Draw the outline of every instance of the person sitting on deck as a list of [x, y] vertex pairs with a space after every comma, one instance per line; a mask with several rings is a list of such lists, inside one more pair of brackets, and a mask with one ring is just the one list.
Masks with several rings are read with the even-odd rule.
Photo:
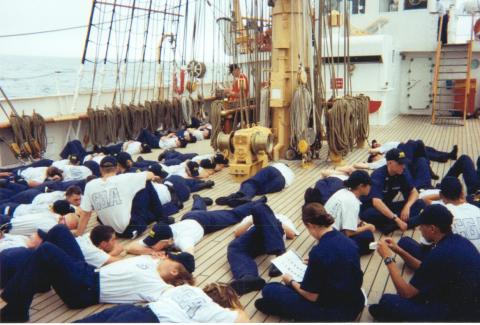
[[158, 300], [145, 306], [138, 306], [130, 304], [112, 307], [74, 322], [83, 323], [186, 323], [247, 323], [249, 320], [235, 292], [228, 284], [218, 283], [210, 283], [203, 290], [199, 288], [188, 285], [177, 286], [166, 290]]
[[195, 283], [192, 276], [195, 266], [193, 255], [186, 253], [175, 254], [171, 253], [161, 257], [147, 256], [140, 256], [121, 260], [97, 269], [87, 263], [78, 244], [72, 236], [68, 243], [64, 243], [64, 247], [69, 247], [63, 249], [49, 242], [42, 243], [32, 254], [23, 268], [19, 269], [6, 285], [0, 297], [7, 303], [2, 309], [0, 315], [3, 322], [23, 322], [29, 320], [29, 308], [36, 293], [48, 291], [51, 286], [69, 308], [83, 308], [100, 303], [129, 303], [152, 302], [157, 301], [165, 290], [172, 285], [176, 286]]
[[255, 196], [278, 192], [289, 186], [293, 183], [295, 177], [294, 173], [285, 163], [275, 162], [259, 171], [253, 176], [241, 183], [240, 190], [225, 197], [220, 197], [215, 200], [217, 205], [229, 205], [231, 208], [249, 201]]
[[137, 141], [144, 143], [146, 143], [152, 148], [168, 149], [173, 148], [185, 148], [188, 142], [186, 139], [177, 137], [176, 133], [171, 133], [165, 136], [160, 137], [153, 134], [146, 129], [142, 129], [138, 137], [137, 136]]
[[[265, 280], [259, 276], [255, 258], [263, 254], [272, 255], [282, 255], [285, 251], [285, 244], [284, 239], [294, 239], [299, 233], [291, 221], [286, 216], [274, 213], [268, 205], [263, 200], [258, 200], [254, 205], [251, 212], [252, 216], [244, 219], [234, 232], [236, 238], [228, 245], [227, 252], [227, 257], [234, 279], [231, 283], [231, 285], [239, 295], [262, 289], [265, 284]], [[269, 274], [271, 276], [278, 276], [279, 270], [272, 265]]]
[[[471, 241], [480, 252], [480, 208], [466, 202], [463, 190], [462, 185], [458, 179], [450, 176], [447, 176], [441, 181], [439, 193], [428, 196], [423, 199], [428, 204], [437, 204], [444, 205], [453, 214], [454, 218], [451, 232], [459, 234]], [[404, 236], [398, 241], [398, 246], [417, 259], [422, 260], [432, 247], [431, 243], [426, 242], [422, 237], [419, 244], [410, 237]]]
[[142, 233], [146, 228], [148, 223], [145, 216], [139, 211], [132, 210], [132, 202], [137, 192], [145, 188], [147, 181], [154, 180], [162, 180], [150, 172], [145, 172], [116, 175], [117, 167], [117, 162], [115, 158], [111, 156], [107, 156], [102, 161], [100, 166], [102, 177], [91, 181], [86, 185], [82, 202], [80, 208], [80, 219], [79, 226], [77, 230], [78, 235], [82, 235], [94, 209], [102, 223], [113, 227], [120, 237], [132, 238]]
[[[470, 241], [458, 234], [452, 233], [452, 223], [454, 218], [451, 212], [444, 206], [437, 204], [426, 207], [419, 217], [420, 230], [424, 238], [435, 245], [421, 261], [417, 259], [401, 248], [390, 238], [386, 238], [378, 243], [377, 250], [387, 267], [398, 294], [384, 294], [378, 304], [370, 305], [369, 310], [374, 319], [383, 322], [471, 322], [480, 320], [480, 253]], [[409, 283], [402, 278], [400, 270], [396, 267], [393, 252], [399, 255], [415, 272]]]
[[255, 301], [255, 307], [263, 313], [302, 322], [353, 322], [364, 307], [365, 300], [361, 288], [363, 278], [357, 244], [333, 228], [334, 220], [319, 203], [309, 203], [302, 208], [302, 219], [305, 226], [312, 237], [318, 240], [318, 244], [311, 249], [305, 274], [301, 283], [295, 282], [289, 274], [283, 274], [282, 281], [286, 284], [276, 283], [269, 283], [262, 289], [262, 298]]
[[359, 220], [359, 216], [361, 203], [359, 199], [362, 196], [368, 196], [371, 186], [371, 179], [367, 172], [363, 171], [354, 171], [345, 182], [346, 188], [341, 189], [336, 192], [329, 198], [324, 207], [327, 212], [335, 219], [334, 228], [343, 233], [357, 244], [361, 255], [370, 253], [369, 244], [375, 240], [373, 233], [375, 230], [375, 226]]
[[131, 244], [127, 247], [128, 253], [137, 255], [142, 254], [150, 254], [154, 252], [163, 251], [172, 247], [185, 252], [194, 253], [195, 245], [202, 239], [204, 235], [218, 231], [239, 222], [251, 213], [254, 202], [249, 202], [230, 210], [223, 210], [207, 211], [207, 204], [214, 203], [209, 199], [194, 195], [193, 200], [192, 211], [185, 214], [180, 222], [169, 225], [162, 223], [155, 224], [147, 237]]
[[[394, 230], [400, 228], [403, 232], [414, 225], [410, 217], [418, 215], [420, 211], [425, 205], [423, 201], [418, 199], [419, 194], [414, 184], [409, 171], [405, 168], [408, 160], [403, 152], [396, 149], [392, 149], [386, 153], [387, 165], [376, 170], [371, 174], [372, 185], [368, 200], [362, 204], [360, 218], [364, 221], [374, 225], [377, 228], [384, 233], [389, 233]], [[403, 196], [403, 201], [393, 202], [394, 198], [401, 192]]]

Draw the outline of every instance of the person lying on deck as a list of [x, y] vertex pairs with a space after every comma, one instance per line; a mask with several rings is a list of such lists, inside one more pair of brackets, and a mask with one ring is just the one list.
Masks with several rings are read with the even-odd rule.
[[[369, 311], [375, 320], [383, 322], [472, 322], [480, 320], [480, 254], [473, 244], [461, 235], [452, 233], [453, 214], [444, 206], [436, 204], [425, 208], [419, 217], [420, 230], [424, 238], [436, 246], [420, 261], [400, 247], [390, 238], [385, 238], [378, 243], [377, 251], [383, 259], [398, 294], [384, 294], [377, 304], [370, 305]], [[395, 264], [394, 253], [398, 254], [415, 272], [413, 278], [408, 282], [403, 279], [399, 270]]]
[[215, 200], [217, 205], [227, 205], [234, 208], [236, 206], [252, 200], [253, 197], [257, 195], [261, 195], [278, 192], [291, 185], [295, 178], [295, 174], [285, 163], [275, 162], [259, 171], [253, 176], [241, 183], [239, 191], [236, 192], [224, 197], [220, 197]]
[[285, 274], [281, 277], [284, 284], [278, 283], [268, 283], [262, 290], [262, 298], [255, 300], [255, 308], [268, 315], [274, 315], [300, 322], [353, 322], [364, 308], [365, 300], [361, 288], [363, 277], [363, 273], [360, 267], [360, 259], [357, 245], [351, 240], [333, 228], [334, 220], [319, 203], [309, 203], [302, 208], [302, 220], [309, 233], [319, 243], [310, 250], [306, 272], [301, 284], [293, 280], [291, 275]]
[[16, 272], [6, 285], [0, 297], [7, 303], [2, 309], [0, 315], [3, 322], [24, 322], [29, 320], [29, 308], [36, 293], [48, 291], [51, 286], [69, 308], [84, 308], [101, 303], [136, 303], [157, 301], [165, 290], [172, 286], [187, 284], [193, 285], [194, 281], [191, 273], [195, 270], [195, 264], [193, 256], [187, 253], [174, 254], [170, 253], [160, 257], [148, 256], [140, 256], [121, 260], [102, 267], [98, 269], [86, 262], [77, 242], [71, 237], [68, 244], [64, 243], [67, 248], [63, 249], [54, 244], [47, 242], [41, 244], [30, 257], [24, 267]]
[[[255, 258], [261, 255], [274, 255], [279, 256], [285, 252], [285, 239], [292, 239], [299, 234], [298, 230], [287, 216], [275, 214], [265, 202], [258, 200], [253, 206], [251, 212], [252, 216], [244, 219], [234, 232], [236, 238], [228, 244], [227, 253], [227, 257], [234, 279], [230, 284], [240, 296], [250, 292], [262, 289], [265, 284], [265, 280], [259, 276], [258, 270]], [[269, 273], [272, 277], [280, 275], [279, 270], [272, 264]]]
[[248, 317], [234, 290], [228, 284], [218, 283], [210, 283], [203, 289], [189, 285], [183, 285], [167, 289], [158, 300], [145, 306], [138, 306], [130, 304], [112, 307], [74, 322], [83, 323], [128, 323], [132, 322], [149, 323], [249, 323]]
[[152, 148], [168, 149], [171, 148], [185, 148], [188, 142], [185, 138], [178, 137], [175, 133], [171, 133], [165, 136], [157, 136], [146, 129], [142, 129], [138, 137], [137, 136], [137, 141], [144, 143], [146, 143]]
[[477, 158], [476, 167], [475, 166], [472, 159], [467, 155], [461, 155], [458, 159], [450, 168], [445, 176], [446, 177], [450, 176], [458, 178], [462, 174], [467, 190], [467, 201], [470, 203], [480, 207], [480, 200], [475, 198], [477, 197], [480, 198], [480, 156]]
[[[196, 244], [202, 239], [204, 235], [218, 231], [241, 221], [251, 213], [254, 202], [249, 202], [230, 210], [223, 210], [207, 211], [207, 204], [214, 203], [209, 199], [194, 195], [193, 200], [192, 210], [184, 215], [180, 222], [169, 225], [162, 223], [155, 224], [147, 237], [131, 244], [126, 248], [128, 253], [137, 255], [144, 254], [154, 254], [172, 247], [178, 250], [194, 254]], [[264, 201], [266, 198], [259, 199]]]

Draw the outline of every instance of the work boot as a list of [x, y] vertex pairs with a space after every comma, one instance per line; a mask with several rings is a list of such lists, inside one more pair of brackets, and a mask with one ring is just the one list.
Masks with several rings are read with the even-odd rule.
[[265, 285], [266, 284], [265, 280], [260, 277], [256, 276], [246, 276], [240, 279], [236, 280], [235, 280], [230, 283], [231, 287], [235, 290], [238, 295], [240, 296], [253, 291], [257, 291], [262, 289]]

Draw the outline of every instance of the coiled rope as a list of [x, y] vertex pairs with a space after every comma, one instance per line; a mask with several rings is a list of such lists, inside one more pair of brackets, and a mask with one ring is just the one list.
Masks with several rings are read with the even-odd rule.
[[223, 109], [223, 101], [221, 100], [216, 100], [211, 103], [210, 114], [210, 122], [212, 126], [211, 138], [210, 141], [211, 147], [217, 150], [218, 148], [217, 142], [217, 138], [218, 134], [222, 131], [221, 120], [221, 113]]
[[307, 139], [307, 135], [309, 123], [313, 108], [313, 100], [310, 92], [305, 85], [299, 85], [295, 91], [292, 100], [290, 110], [290, 145], [292, 148], [296, 148], [298, 142], [302, 139]]

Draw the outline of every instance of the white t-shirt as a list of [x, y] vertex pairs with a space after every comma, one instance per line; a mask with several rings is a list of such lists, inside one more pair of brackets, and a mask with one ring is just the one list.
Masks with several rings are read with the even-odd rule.
[[24, 178], [26, 182], [32, 181], [40, 183], [43, 183], [47, 177], [47, 171], [48, 167], [29, 167], [24, 170], [20, 172], [20, 176]]
[[48, 204], [21, 204], [14, 210], [13, 217], [17, 217], [29, 214], [33, 214], [41, 212], [49, 212], [50, 210], [50, 205]]
[[106, 155], [102, 153], [101, 153], [94, 155], [90, 154], [86, 156], [85, 157], [83, 161], [84, 164], [87, 161], [92, 160], [96, 162], [98, 164], [100, 164], [103, 158], [107, 156]]
[[195, 162], [199, 163], [203, 160], [206, 159], [210, 159], [214, 156], [211, 154], [204, 154], [202, 155], [198, 155], [192, 158], [191, 160]]
[[110, 257], [110, 255], [105, 252], [97, 247], [91, 242], [90, 237], [90, 232], [83, 235], [75, 238], [84, 256], [87, 263], [97, 268], [99, 268], [105, 264]]
[[193, 129], [192, 134], [197, 140], [198, 141], [204, 140], [204, 135], [202, 131], [198, 130], [194, 130]]
[[383, 144], [379, 147], [377, 149], [381, 154], [388, 152], [389, 150], [397, 148], [400, 143], [401, 142], [393, 141], [391, 142], [387, 142]]
[[70, 163], [69, 159], [64, 159], [62, 160], [54, 161], [51, 166], [56, 167], [60, 169], [64, 169], [62, 168], [64, 167], [70, 164]]
[[[300, 233], [293, 223], [286, 215], [274, 213], [275, 216], [282, 224], [287, 226], [298, 236]], [[242, 225], [246, 223], [253, 223], [253, 219], [252, 215], [248, 215], [250, 216], [245, 217], [235, 229], [239, 228]], [[253, 224], [247, 229], [251, 229], [254, 225]]]
[[164, 149], [176, 148], [177, 146], [176, 142], [177, 138], [175, 137], [171, 138], [169, 138], [162, 140], [161, 138], [159, 141], [159, 148]]
[[420, 190], [419, 197], [419, 199], [422, 199], [426, 197], [426, 196], [435, 195], [439, 195], [440, 193], [440, 189], [427, 189], [425, 190]]
[[459, 234], [471, 241], [476, 247], [480, 252], [480, 209], [472, 204], [465, 203], [458, 205], [449, 204], [445, 204], [441, 201], [436, 201], [431, 204], [441, 204], [447, 207], [454, 216], [452, 231], [455, 233]]
[[361, 203], [351, 191], [347, 189], [343, 188], [334, 193], [328, 200], [325, 205], [325, 209], [335, 220], [334, 226], [338, 231], [347, 230], [356, 231], [359, 220], [359, 216], [360, 208]]
[[84, 166], [67, 165], [62, 168], [63, 174], [63, 181], [65, 181], [82, 180], [93, 174], [89, 168]]
[[[174, 247], [181, 251], [185, 251], [195, 246], [199, 242], [200, 242], [204, 235], [204, 230], [202, 226], [195, 220], [187, 219], [170, 225], [173, 235]], [[137, 242], [146, 247], [142, 239]]]
[[56, 201], [65, 199], [65, 192], [61, 191], [53, 191], [55, 192], [44, 193], [38, 194], [33, 200], [31, 204], [33, 205], [52, 204]]
[[162, 205], [171, 202], [171, 194], [166, 185], [154, 182], [152, 182], [152, 184]]
[[141, 142], [137, 141], [128, 141], [123, 144], [122, 149], [123, 151], [128, 153], [131, 155], [140, 154], [141, 152], [142, 146]]
[[0, 252], [6, 249], [8, 249], [18, 247], [27, 247], [27, 243], [29, 238], [28, 236], [18, 235], [13, 235], [9, 233], [6, 233], [2, 239], [0, 239]]
[[150, 302], [157, 301], [165, 290], [170, 287], [160, 276], [157, 270], [158, 265], [163, 260], [159, 259], [154, 259], [152, 256], [144, 255], [125, 259], [112, 263], [100, 268], [100, 292], [99, 303], [127, 303]]
[[294, 173], [288, 166], [283, 163], [273, 163], [269, 166], [271, 166], [275, 168], [280, 171], [282, 175], [285, 179], [285, 187], [286, 187], [290, 186], [293, 182], [295, 177]]
[[29, 214], [16, 217], [11, 219], [11, 223], [12, 227], [9, 232], [11, 234], [30, 236], [33, 233], [40, 229], [47, 232], [52, 228], [58, 223], [59, 216], [52, 212], [46, 211], [48, 212], [41, 212], [33, 214]]
[[334, 177], [339, 179], [343, 181], [347, 180], [349, 177], [345, 175], [342, 175], [338, 174], [336, 175], [332, 175], [327, 177]]
[[371, 170], [375, 170], [386, 165], [387, 163], [386, 158], [381, 158], [374, 162], [368, 163], [367, 164], [369, 169]]
[[158, 301], [148, 304], [148, 306], [157, 317], [160, 323], [234, 323], [238, 315], [238, 312], [221, 307], [199, 288], [186, 285], [174, 287], [165, 291]]
[[88, 212], [95, 210], [103, 224], [111, 226], [118, 233], [123, 233], [130, 222], [132, 202], [134, 197], [137, 192], [144, 188], [147, 179], [145, 171], [140, 173], [130, 173], [113, 176], [106, 179], [100, 178], [95, 179], [87, 183], [81, 205], [82, 210]]

